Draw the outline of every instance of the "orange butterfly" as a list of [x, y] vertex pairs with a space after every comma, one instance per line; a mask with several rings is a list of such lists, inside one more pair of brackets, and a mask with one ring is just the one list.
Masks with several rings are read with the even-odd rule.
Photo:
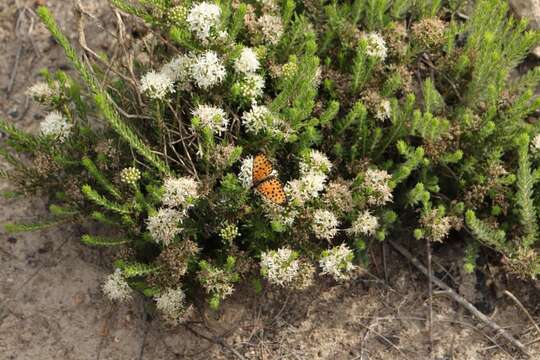
[[254, 157], [253, 164], [252, 177], [253, 187], [266, 199], [278, 205], [284, 205], [287, 201], [282, 182], [272, 174], [273, 170], [272, 164], [265, 154], [259, 153]]

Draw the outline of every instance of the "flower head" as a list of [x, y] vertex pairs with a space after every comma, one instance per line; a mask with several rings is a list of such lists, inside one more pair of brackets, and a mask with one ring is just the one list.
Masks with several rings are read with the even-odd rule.
[[205, 43], [210, 39], [211, 31], [217, 28], [219, 24], [221, 15], [221, 10], [219, 6], [206, 2], [202, 2], [193, 6], [190, 10], [186, 18], [189, 28], [195, 35], [198, 39]]
[[164, 65], [161, 70], [161, 73], [164, 74], [174, 82], [179, 82], [186, 84], [190, 79], [190, 70], [193, 62], [193, 58], [187, 55], [182, 54], [175, 57], [170, 61]]
[[285, 286], [290, 285], [297, 276], [299, 270], [300, 264], [298, 260], [298, 253], [288, 248], [282, 248], [261, 253], [261, 259], [260, 263], [261, 269], [261, 274], [271, 283], [276, 285]]
[[532, 139], [531, 146], [531, 147], [534, 152], [538, 152], [540, 149], [540, 134], [538, 134]]
[[321, 274], [326, 274], [331, 276], [337, 281], [349, 279], [349, 273], [356, 268], [352, 263], [354, 256], [353, 252], [345, 243], [327, 250], [324, 250], [319, 261], [319, 265], [321, 266], [322, 270]]
[[248, 189], [252, 187], [253, 183], [253, 156], [249, 156], [244, 159], [243, 159], [238, 177], [244, 188]]
[[287, 195], [293, 202], [299, 206], [303, 206], [305, 202], [318, 197], [320, 193], [324, 188], [327, 177], [324, 173], [310, 172], [301, 177], [300, 179], [295, 179], [288, 182], [285, 186], [285, 191]]
[[369, 193], [367, 201], [369, 205], [383, 205], [388, 202], [392, 201], [393, 197], [389, 183], [391, 176], [385, 170], [369, 169], [365, 172], [364, 181], [364, 186], [368, 191]]
[[197, 117], [201, 122], [203, 126], [209, 129], [214, 133], [221, 135], [227, 128], [229, 121], [229, 119], [224, 110], [218, 107], [207, 105], [200, 105], [192, 111], [193, 116]]
[[132, 291], [130, 287], [124, 278], [120, 269], [116, 269], [113, 273], [109, 275], [103, 284], [102, 289], [104, 293], [110, 300], [122, 302], [128, 300], [132, 298]]
[[181, 177], [179, 178], [169, 178], [165, 179], [163, 187], [164, 188], [164, 192], [162, 196], [162, 201], [164, 205], [171, 207], [187, 208], [193, 205], [193, 200], [199, 196], [198, 191], [198, 184], [192, 177]]
[[360, 213], [356, 220], [352, 224], [351, 228], [348, 230], [352, 233], [356, 235], [374, 235], [379, 226], [378, 218], [370, 213], [367, 209], [366, 211]]
[[136, 168], [132, 167], [128, 167], [123, 169], [120, 174], [120, 180], [125, 183], [131, 185], [136, 185], [136, 183], [140, 180], [141, 176], [141, 175], [140, 171]]
[[246, 129], [247, 133], [257, 134], [262, 133], [272, 128], [274, 123], [274, 117], [270, 110], [266, 106], [262, 105], [253, 105], [251, 109], [247, 112], [244, 112], [242, 116], [242, 124]]
[[162, 72], [150, 71], [141, 78], [141, 83], [140, 88], [141, 92], [146, 93], [150, 98], [160, 100], [164, 99], [167, 95], [175, 91], [173, 78], [170, 77], [170, 73], [166, 72]]
[[239, 57], [235, 61], [234, 66], [237, 71], [241, 73], [246, 74], [253, 73], [259, 69], [260, 65], [257, 55], [251, 48], [245, 47], [242, 51]]
[[386, 59], [387, 53], [387, 48], [386, 43], [383, 37], [379, 33], [375, 32], [372, 32], [365, 35], [365, 39], [367, 43], [366, 53], [370, 56], [375, 57], [383, 61]]
[[263, 95], [263, 91], [265, 84], [264, 78], [260, 74], [250, 73], [243, 78], [239, 84], [240, 94], [245, 98], [251, 100], [251, 102], [254, 102]]
[[159, 295], [154, 298], [156, 302], [156, 307], [166, 321], [172, 324], [178, 324], [184, 320], [189, 309], [186, 304], [186, 296], [183, 290], [179, 287], [175, 289], [170, 288], [166, 290]]
[[281, 18], [278, 16], [267, 14], [265, 14], [257, 19], [257, 24], [262, 34], [266, 41], [273, 45], [278, 43], [283, 33], [283, 26]]
[[57, 92], [46, 82], [38, 82], [33, 85], [27, 89], [26, 94], [31, 97], [36, 101], [45, 102], [49, 101]]
[[180, 233], [181, 229], [179, 226], [184, 217], [184, 213], [175, 209], [165, 208], [161, 208], [153, 215], [148, 217], [147, 222], [147, 227], [152, 237], [155, 241], [163, 243], [163, 245], [167, 246], [172, 242], [176, 235]]
[[226, 75], [226, 71], [224, 66], [218, 56], [216, 52], [209, 50], [197, 56], [191, 67], [191, 74], [197, 86], [203, 89], [207, 89], [220, 83], [223, 81]]
[[300, 164], [300, 174], [307, 174], [311, 172], [315, 172], [319, 173], [328, 174], [332, 168], [332, 164], [326, 155], [319, 151], [318, 150], [312, 149], [307, 156], [305, 156], [303, 160]]
[[60, 112], [56, 111], [51, 111], [40, 124], [40, 130], [43, 135], [53, 137], [59, 141], [64, 142], [70, 135], [73, 124], [69, 123], [66, 119]]
[[339, 222], [336, 216], [330, 211], [322, 209], [318, 209], [313, 213], [312, 230], [318, 238], [323, 239], [330, 240], [337, 234], [338, 230]]

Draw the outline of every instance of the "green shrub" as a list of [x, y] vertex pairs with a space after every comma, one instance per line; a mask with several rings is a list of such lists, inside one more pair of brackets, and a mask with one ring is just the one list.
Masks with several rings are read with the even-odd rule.
[[509, 75], [540, 39], [540, 33], [528, 30], [525, 22], [508, 18], [506, 1], [478, 0], [468, 17], [460, 16], [462, 1], [362, 0], [343, 2], [311, 1], [221, 1], [214, 3], [176, 2], [172, 0], [110, 0], [119, 9], [143, 20], [149, 33], [133, 45], [140, 56], [126, 57], [121, 65], [105, 57], [89, 65], [81, 60], [46, 8], [39, 8], [40, 16], [79, 73], [78, 81], [61, 72], [43, 74], [46, 82], [33, 86], [28, 92], [49, 110], [38, 135], [25, 133], [2, 121], [0, 129], [8, 135], [0, 153], [11, 166], [2, 174], [12, 180], [19, 192], [49, 194], [54, 205], [50, 218], [39, 224], [11, 224], [8, 231], [33, 230], [69, 221], [96, 222], [116, 236], [83, 235], [84, 244], [118, 249], [116, 269], [102, 287], [111, 300], [127, 300], [134, 290], [154, 299], [165, 320], [182, 321], [198, 288], [204, 291], [213, 309], [232, 293], [238, 280], [260, 284], [259, 275], [270, 284], [301, 290], [310, 286], [316, 273], [346, 282], [365, 266], [367, 247], [388, 237], [410, 237], [442, 242], [452, 233], [464, 242], [466, 271], [473, 271], [481, 245], [499, 251], [511, 272], [534, 279], [540, 272], [538, 253], [537, 193], [540, 136], [536, 124], [526, 121], [540, 103], [534, 92], [540, 80], [538, 67], [519, 77]]

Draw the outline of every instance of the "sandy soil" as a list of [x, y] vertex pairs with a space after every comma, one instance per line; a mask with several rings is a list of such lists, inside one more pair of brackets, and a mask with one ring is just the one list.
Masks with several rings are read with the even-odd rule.
[[[324, 280], [304, 294], [286, 294], [272, 288], [257, 296], [250, 287], [241, 288], [216, 314], [201, 305], [189, 326], [171, 329], [145, 313], [142, 299], [120, 306], [109, 303], [100, 291], [101, 280], [110, 270], [105, 253], [85, 247], [77, 241], [81, 230], [74, 225], [37, 233], [9, 236], [0, 229], [0, 359], [34, 360], [53, 359], [115, 359], [273, 359], [428, 359], [427, 302], [427, 281], [395, 253], [389, 253], [389, 283], [385, 283], [381, 264], [375, 261], [371, 273], [348, 285], [340, 285]], [[33, 13], [35, 3], [47, 3], [72, 39], [76, 40], [76, 23], [71, 2], [64, 0], [2, 0], [0, 6], [0, 104], [0, 115], [27, 129], [35, 129], [43, 115], [43, 109], [31, 104], [24, 95], [25, 89], [38, 79], [38, 72], [41, 67], [71, 69], [62, 54]], [[503, 289], [510, 289], [525, 305], [537, 322], [540, 314], [539, 294], [526, 285], [496, 274], [496, 269], [484, 268], [491, 281], [479, 282], [477, 277], [460, 274], [458, 263], [448, 260], [458, 258], [460, 248], [449, 245], [436, 253], [435, 259], [442, 267], [436, 266], [437, 275], [458, 284], [460, 292], [477, 304], [495, 321], [526, 343], [535, 340], [540, 335], [522, 310], [501, 293]], [[519, 358], [502, 339], [473, 318], [443, 294], [434, 297], [434, 354], [436, 359], [510, 359]], [[47, 207], [42, 199], [0, 199], [0, 224], [43, 216]], [[95, 18], [88, 24], [87, 35], [90, 46], [101, 51], [108, 51], [106, 35], [99, 27], [98, 23], [111, 24], [112, 15], [105, 0], [82, 1]], [[534, 358], [540, 358], [540, 344], [536, 343], [528, 347]], [[8, 189], [8, 184], [0, 183], [0, 191]]]

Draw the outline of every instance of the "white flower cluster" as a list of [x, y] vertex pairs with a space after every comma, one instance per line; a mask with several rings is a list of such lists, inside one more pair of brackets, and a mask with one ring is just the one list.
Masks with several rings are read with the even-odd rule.
[[251, 109], [247, 112], [244, 112], [242, 116], [242, 124], [246, 129], [247, 132], [253, 134], [257, 134], [265, 132], [272, 129], [275, 121], [274, 117], [270, 110], [266, 106], [262, 105], [253, 105]]
[[355, 267], [352, 263], [354, 256], [353, 252], [345, 243], [327, 250], [323, 251], [319, 263], [322, 270], [321, 274], [326, 274], [331, 276], [338, 281], [348, 279], [351, 271], [355, 269]]
[[271, 283], [276, 285], [285, 286], [290, 285], [298, 275], [300, 267], [300, 263], [298, 259], [298, 254], [289, 248], [281, 248], [279, 249], [261, 253], [261, 259], [260, 263], [261, 269], [261, 274]]
[[382, 121], [386, 120], [386, 119], [390, 118], [392, 111], [390, 101], [386, 99], [382, 99], [379, 104], [377, 104], [374, 115], [377, 120]]
[[38, 82], [27, 89], [25, 93], [26, 95], [31, 97], [36, 100], [42, 102], [46, 102], [50, 100], [57, 93], [48, 83], [44, 82]]
[[179, 287], [175, 289], [170, 288], [161, 293], [160, 295], [155, 297], [156, 305], [157, 310], [160, 312], [165, 320], [172, 324], [177, 324], [183, 321], [187, 312], [186, 303], [186, 296], [183, 290]]
[[324, 173], [310, 172], [300, 177], [300, 179], [295, 179], [287, 182], [285, 186], [285, 192], [295, 205], [302, 206], [308, 201], [319, 196], [320, 192], [323, 190], [327, 177]]
[[309, 153], [303, 160], [300, 164], [300, 170], [301, 174], [307, 174], [311, 172], [314, 172], [328, 174], [332, 168], [332, 164], [326, 155], [319, 151], [314, 149], [312, 149]]
[[229, 119], [227, 115], [224, 110], [218, 107], [203, 104], [198, 106], [197, 108], [192, 111], [192, 115], [200, 120], [203, 127], [210, 129], [212, 133], [220, 135], [226, 130], [229, 123]]
[[120, 269], [116, 269], [112, 274], [108, 275], [105, 281], [102, 286], [102, 291], [110, 300], [122, 302], [128, 300], [132, 298], [132, 291], [128, 284], [124, 278]]
[[223, 81], [226, 75], [226, 70], [222, 62], [219, 58], [216, 52], [209, 50], [196, 57], [191, 66], [191, 75], [197, 86], [203, 89], [207, 89], [220, 83]]
[[155, 214], [148, 217], [147, 222], [147, 227], [151, 235], [154, 240], [163, 244], [163, 245], [167, 246], [172, 242], [176, 235], [181, 232], [181, 228], [179, 227], [185, 216], [185, 212], [169, 208], [160, 208]]
[[313, 215], [312, 226], [312, 230], [316, 236], [320, 239], [324, 239], [330, 241], [338, 232], [339, 222], [335, 214], [330, 211], [322, 209], [317, 209]]
[[260, 68], [260, 63], [255, 52], [250, 47], [244, 47], [239, 57], [235, 61], [234, 66], [237, 71], [244, 74], [249, 74], [254, 73]]
[[389, 183], [391, 176], [385, 170], [369, 169], [365, 172], [364, 181], [364, 186], [367, 190], [371, 192], [368, 197], [367, 202], [371, 205], [383, 205], [387, 203], [392, 201], [393, 197]]
[[538, 134], [532, 139], [531, 146], [531, 147], [534, 152], [538, 152], [540, 149], [540, 134]]
[[383, 61], [387, 58], [387, 48], [386, 43], [383, 37], [379, 33], [375, 32], [370, 32], [364, 36], [367, 43], [366, 53], [371, 57], [375, 57]]
[[244, 158], [241, 165], [240, 170], [238, 177], [244, 188], [248, 189], [252, 187], [253, 185], [253, 157], [251, 156], [247, 156], [249, 157]]
[[442, 242], [448, 235], [455, 223], [456, 225], [455, 217], [451, 216], [442, 216], [437, 209], [433, 209], [423, 213], [420, 222], [427, 231], [429, 240], [437, 242]]
[[141, 92], [147, 94], [150, 98], [158, 100], [162, 100], [169, 94], [175, 92], [173, 79], [165, 72], [157, 72], [153, 70], [144, 75], [141, 79], [141, 83], [140, 88]]
[[48, 114], [40, 124], [40, 129], [42, 134], [46, 136], [50, 136], [55, 138], [60, 142], [64, 142], [70, 135], [73, 124], [69, 123], [65, 117], [61, 113], [57, 111], [53, 111]]
[[163, 204], [169, 207], [176, 207], [185, 209], [191, 207], [193, 204], [193, 200], [199, 196], [198, 189], [199, 187], [197, 182], [192, 177], [186, 177], [172, 178], [173, 177], [165, 179], [163, 187], [164, 191], [162, 197]]
[[253, 104], [258, 98], [262, 97], [265, 84], [264, 78], [261, 75], [253, 73], [249, 73], [240, 81], [239, 86], [240, 92], [242, 97], [249, 99]]
[[192, 31], [198, 39], [205, 43], [209, 42], [211, 35], [211, 31], [216, 29], [219, 25], [221, 14], [221, 8], [217, 5], [206, 2], [202, 2], [193, 6], [190, 10], [186, 18], [190, 31]]
[[367, 209], [358, 215], [357, 219], [353, 222], [351, 227], [349, 230], [352, 234], [359, 235], [374, 235], [379, 226], [378, 218], [370, 213]]
[[265, 14], [257, 19], [257, 25], [266, 41], [273, 45], [278, 43], [283, 33], [283, 26], [281, 18], [278, 16], [267, 14]]
[[289, 181], [285, 186], [285, 191], [295, 204], [299, 206], [303, 206], [305, 202], [318, 197], [321, 191], [323, 191], [327, 178], [327, 173], [331, 170], [332, 166], [326, 155], [316, 150], [311, 150], [307, 157], [300, 163], [300, 178]]
[[188, 55], [182, 54], [175, 57], [167, 63], [162, 66], [161, 72], [170, 78], [174, 82], [179, 82], [185, 87], [189, 81], [191, 76], [191, 67], [193, 63], [194, 59]]

